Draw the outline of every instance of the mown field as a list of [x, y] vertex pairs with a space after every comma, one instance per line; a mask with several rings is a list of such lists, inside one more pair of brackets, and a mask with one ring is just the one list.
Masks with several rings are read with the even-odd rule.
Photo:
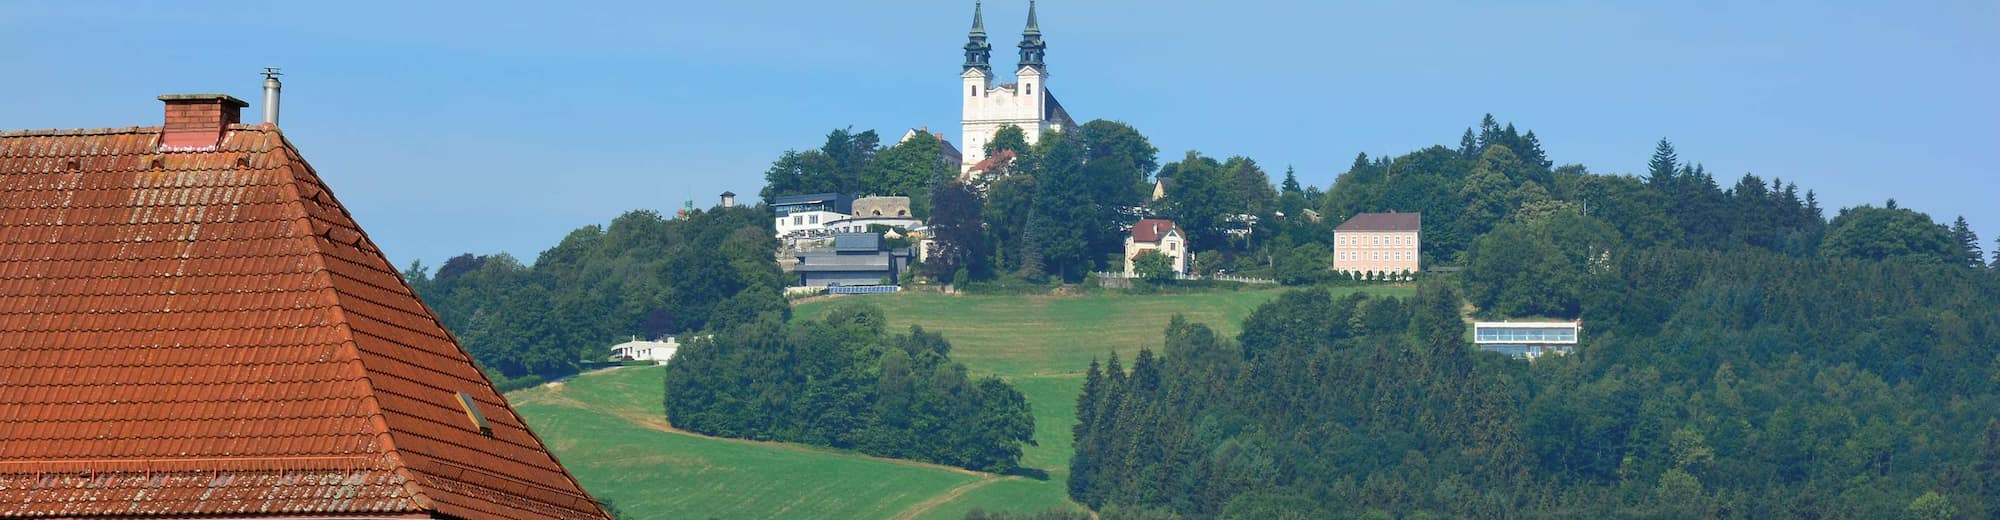
[[[976, 373], [1000, 375], [1022, 390], [1035, 410], [1037, 446], [1027, 447], [1023, 463], [1047, 475], [993, 475], [790, 444], [715, 439], [673, 430], [663, 418], [661, 368], [628, 368], [587, 374], [565, 382], [512, 393], [508, 397], [567, 466], [595, 496], [611, 501], [627, 519], [712, 518], [957, 519], [974, 509], [1032, 511], [1074, 506], [1064, 493], [1074, 403], [1088, 362], [1114, 351], [1127, 360], [1141, 347], [1157, 347], [1170, 317], [1180, 313], [1232, 336], [1248, 312], [1281, 293], [1276, 290], [1169, 295], [981, 296], [910, 294], [846, 297], [797, 305], [795, 319], [815, 319], [842, 302], [864, 301], [883, 307], [895, 330], [915, 325], [943, 333], [953, 346], [952, 356]], [[1406, 295], [1409, 289], [1371, 288], [1370, 292]]]

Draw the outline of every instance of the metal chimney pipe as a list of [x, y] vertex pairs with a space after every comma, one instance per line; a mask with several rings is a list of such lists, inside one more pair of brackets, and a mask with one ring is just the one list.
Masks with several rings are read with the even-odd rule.
[[263, 74], [265, 78], [263, 85], [263, 123], [275, 126], [279, 123], [281, 83], [277, 77], [281, 74], [278, 67], [265, 67]]

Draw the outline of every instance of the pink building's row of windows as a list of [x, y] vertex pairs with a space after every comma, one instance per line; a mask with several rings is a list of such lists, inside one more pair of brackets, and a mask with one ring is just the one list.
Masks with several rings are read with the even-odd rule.
[[1363, 238], [1351, 237], [1342, 237], [1338, 239], [1338, 244], [1343, 246], [1352, 245], [1414, 245], [1414, 237], [1406, 235], [1399, 235], [1391, 237], [1376, 236]]
[[[1377, 261], [1387, 260], [1400, 261], [1405, 261], [1414, 259], [1414, 255], [1406, 252], [1398, 252], [1394, 253], [1373, 253], [1365, 259]], [[1348, 252], [1343, 252], [1339, 254], [1341, 260], [1363, 260], [1364, 256], [1360, 253]]]

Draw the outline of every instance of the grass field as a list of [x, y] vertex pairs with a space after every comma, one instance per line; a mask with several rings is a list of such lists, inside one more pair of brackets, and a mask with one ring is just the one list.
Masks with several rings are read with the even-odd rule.
[[[1023, 465], [1047, 472], [1047, 479], [994, 475], [796, 445], [709, 438], [673, 430], [663, 418], [661, 368], [629, 368], [583, 375], [564, 383], [511, 393], [508, 397], [586, 488], [601, 499], [610, 499], [630, 519], [705, 518], [896, 518], [957, 519], [973, 509], [1032, 511], [1074, 506], [1065, 495], [1074, 406], [1088, 362], [1114, 351], [1127, 361], [1142, 347], [1158, 349], [1166, 323], [1177, 313], [1233, 336], [1246, 316], [1281, 290], [1166, 295], [1008, 296], [961, 296], [911, 293], [837, 298], [800, 304], [794, 319], [815, 319], [844, 301], [865, 301], [882, 307], [894, 330], [916, 325], [943, 333], [953, 346], [952, 357], [979, 374], [1000, 375], [1021, 390], [1035, 410], [1037, 445], [1025, 448]], [[1370, 287], [1369, 292], [1408, 295], [1408, 289]]]

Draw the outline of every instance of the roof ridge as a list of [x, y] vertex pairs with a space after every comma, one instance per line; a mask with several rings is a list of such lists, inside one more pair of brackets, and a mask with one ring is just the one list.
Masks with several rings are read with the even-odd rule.
[[[282, 150], [287, 154], [282, 165], [303, 167], [305, 176], [293, 175], [286, 191], [294, 198], [289, 206], [297, 211], [305, 228], [316, 279], [322, 281], [339, 319], [336, 323], [346, 337], [342, 344], [342, 355], [350, 354], [363, 373], [362, 381], [368, 391], [365, 402], [373, 424], [381, 429], [386, 453], [397, 465], [397, 473], [414, 486], [425, 488], [409, 490], [414, 501], [435, 512], [438, 507], [424, 491], [437, 485], [428, 474], [418, 478], [417, 471], [404, 460], [392, 441], [394, 434], [377, 399], [372, 374], [362, 356], [341, 298], [348, 297], [366, 300], [364, 296], [344, 294], [334, 286], [327, 257], [329, 253], [311, 231], [318, 217], [303, 207], [304, 197], [298, 188], [300, 183], [310, 180], [318, 185], [313, 188], [329, 200], [328, 205], [351, 224], [348, 228], [358, 235], [354, 245], [363, 256], [378, 256], [383, 254], [348, 210], [324, 183], [310, 163], [305, 161], [288, 139], [279, 131], [280, 145], [273, 150]], [[424, 312], [422, 318], [434, 325], [458, 356], [474, 365], [477, 382], [492, 392], [499, 407], [524, 427], [520, 430], [531, 438], [537, 451], [549, 458], [557, 473], [564, 477], [577, 492], [554, 488], [529, 480], [443, 459], [431, 459], [435, 463], [442, 463], [519, 483], [531, 488], [554, 493], [587, 503], [590, 508], [604, 515], [602, 507], [586, 490], [533, 430], [482, 370], [478, 370], [471, 354], [431, 308], [401, 276], [396, 275], [397, 283]], [[358, 281], [372, 287], [387, 289], [364, 281]]]
[[331, 270], [313, 231], [313, 216], [304, 209], [304, 197], [299, 188], [300, 177], [292, 173], [295, 164], [306, 164], [290, 142], [281, 138], [280, 145], [265, 153], [275, 153], [280, 156], [271, 167], [290, 177], [290, 182], [284, 183], [285, 207], [296, 218], [292, 219], [296, 239], [306, 241], [308, 253], [303, 255], [310, 266], [312, 277], [320, 292], [322, 302], [331, 313], [330, 322], [340, 334], [338, 354], [354, 378], [352, 384], [360, 385], [362, 391], [359, 405], [373, 432], [382, 457], [388, 462], [391, 472], [400, 478], [412, 504], [427, 511], [436, 511], [436, 504], [428, 495], [397, 447], [385, 414], [376, 395], [376, 389], [364, 362], [353, 330], [333, 283]]
[[160, 126], [129, 126], [123, 127], [85, 128], [75, 129], [40, 129], [0, 130], [0, 138], [25, 137], [75, 136], [105, 135], [155, 133], [162, 131], [164, 127]]

